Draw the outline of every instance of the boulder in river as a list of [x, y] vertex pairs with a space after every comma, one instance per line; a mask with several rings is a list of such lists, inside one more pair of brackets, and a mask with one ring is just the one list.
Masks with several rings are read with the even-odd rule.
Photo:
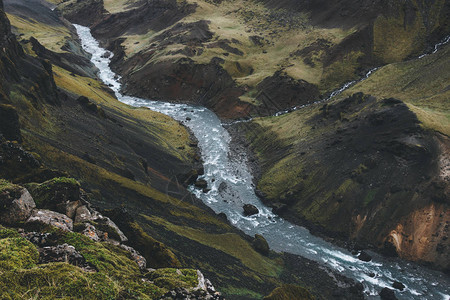
[[397, 300], [397, 296], [396, 298], [394, 290], [390, 289], [385, 287], [386, 288], [383, 288], [379, 294], [382, 300]]
[[400, 282], [396, 281], [394, 281], [392, 285], [392, 287], [398, 290], [403, 291], [405, 287], [405, 285]]
[[245, 216], [249, 216], [254, 215], [259, 213], [259, 211], [257, 207], [251, 204], [245, 204], [243, 207]]
[[359, 260], [363, 261], [368, 262], [372, 260], [372, 257], [364, 251], [361, 251], [361, 252], [358, 257]]

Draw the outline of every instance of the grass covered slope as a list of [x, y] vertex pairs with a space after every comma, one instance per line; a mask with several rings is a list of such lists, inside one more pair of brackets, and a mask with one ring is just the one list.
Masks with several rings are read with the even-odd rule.
[[446, 46], [433, 55], [427, 56], [421, 59], [415, 59], [400, 63], [390, 64], [380, 69], [368, 79], [356, 85], [345, 92], [342, 97], [347, 96], [357, 91], [359, 91], [373, 95], [380, 98], [385, 97], [394, 97], [401, 100], [406, 103], [411, 110], [416, 114], [425, 127], [439, 132], [450, 137], [450, 114], [449, 110], [450, 102], [450, 92], [448, 88], [448, 83], [450, 80], [450, 46]]
[[349, 89], [338, 99], [328, 104], [312, 106], [280, 117], [258, 119], [243, 128], [260, 162], [262, 174], [257, 186], [268, 202], [275, 206], [281, 214], [315, 229], [340, 238], [369, 244], [391, 254], [396, 252], [404, 258], [429, 262], [438, 268], [448, 269], [448, 230], [443, 224], [449, 221], [448, 148], [448, 109], [447, 72], [448, 46], [440, 51], [423, 59], [387, 65], [376, 72], [373, 76]]
[[[91, 0], [81, 3], [71, 0], [57, 7], [68, 19], [91, 26], [94, 34], [115, 54], [113, 65], [124, 76], [125, 92], [149, 98], [200, 103], [214, 110], [223, 118], [236, 118], [248, 115], [267, 115], [279, 110], [315, 100], [351, 79], [357, 78], [365, 70], [371, 67], [404, 60], [412, 55], [420, 54], [429, 44], [438, 40], [450, 30], [448, 19], [450, 2], [445, 0], [424, 4], [419, 1], [398, 2], [385, 0], [375, 1], [341, 1], [337, 4], [332, 1], [283, 1], [279, 2], [250, 0], [214, 1], [108, 1], [102, 2]], [[278, 91], [289, 90], [293, 80], [309, 83], [299, 90], [291, 90], [286, 94]], [[90, 7], [93, 13], [86, 17], [84, 11]]]
[[[68, 263], [39, 263], [39, 254], [36, 246], [21, 236], [14, 229], [0, 228], [0, 248], [2, 254], [0, 258], [0, 271], [1, 275], [0, 284], [2, 288], [0, 295], [3, 299], [35, 298], [44, 299], [64, 298], [71, 299], [119, 299], [123, 298], [154, 299], [160, 297], [176, 287], [192, 288], [198, 285], [197, 274], [196, 270], [182, 270], [183, 275], [178, 275], [175, 269], [159, 269], [148, 274], [141, 274], [137, 265], [131, 258], [128, 252], [117, 246], [107, 243], [95, 242], [79, 233], [50, 230], [55, 243], [67, 243], [74, 246], [77, 250], [96, 271], [88, 271]], [[146, 279], [147, 275], [151, 281]]]

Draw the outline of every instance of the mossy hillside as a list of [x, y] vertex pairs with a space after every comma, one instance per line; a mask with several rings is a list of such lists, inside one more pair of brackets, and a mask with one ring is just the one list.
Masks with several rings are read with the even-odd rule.
[[416, 114], [424, 127], [438, 131], [446, 135], [450, 135], [450, 115], [448, 110], [450, 95], [447, 86], [450, 79], [450, 61], [449, 57], [450, 49], [448, 45], [436, 53], [425, 57], [421, 59], [414, 59], [406, 62], [390, 64], [380, 69], [376, 72], [368, 79], [359, 83], [343, 93], [341, 97], [342, 98], [359, 91], [376, 96], [380, 98], [394, 97], [399, 99], [406, 103]]
[[67, 298], [94, 299], [110, 299], [125, 298], [154, 299], [177, 287], [193, 288], [198, 284], [196, 270], [186, 269], [181, 270], [181, 275], [177, 273], [175, 269], [163, 269], [155, 271], [155, 274], [149, 273], [146, 277], [154, 279], [154, 284], [144, 279], [137, 265], [131, 258], [128, 252], [112, 244], [95, 242], [83, 235], [71, 232], [65, 233], [57, 230], [49, 229], [53, 234], [59, 235], [58, 243], [67, 243], [74, 246], [98, 272], [89, 272], [65, 263], [52, 263], [41, 265], [37, 265], [39, 255], [35, 246], [18, 235], [16, 231], [11, 229], [0, 228], [0, 246], [1, 250], [0, 265], [0, 286], [4, 287], [1, 296], [7, 299], [15, 299], [23, 297], [38, 297], [42, 299]]
[[264, 300], [311, 300], [315, 299], [307, 290], [302, 287], [293, 285], [284, 285], [282, 286], [277, 288], [273, 290], [271, 294], [265, 297], [264, 296]]
[[37, 248], [32, 244], [20, 236], [15, 230], [11, 229], [5, 228], [0, 225], [0, 274], [6, 271], [10, 271], [18, 269], [26, 269], [34, 267], [38, 263], [39, 254]]
[[[408, 182], [415, 182], [412, 186], [421, 185], [425, 190], [428, 183], [414, 175], [416, 171], [408, 171], [410, 176], [397, 177], [395, 173], [399, 171], [394, 168], [388, 177], [374, 162], [386, 164], [398, 155], [414, 162], [411, 166], [412, 170], [419, 166], [431, 174], [435, 174], [435, 166], [430, 159], [435, 154], [436, 144], [427, 132], [422, 132], [414, 114], [399, 102], [378, 101], [366, 96], [354, 96], [345, 100], [335, 101], [331, 104], [312, 106], [280, 117], [260, 118], [243, 127], [261, 164], [262, 174], [257, 186], [269, 203], [281, 203], [287, 205], [284, 216], [323, 230], [328, 233], [346, 238], [364, 238], [364, 235], [379, 238], [388, 232], [388, 228], [394, 224], [383, 223], [384, 218], [391, 219], [392, 210], [382, 209], [377, 212], [377, 218], [366, 219], [376, 207], [392, 207], [396, 214], [404, 216], [409, 211], [429, 201], [426, 195], [416, 197]], [[415, 132], [417, 141], [412, 144], [397, 144], [396, 139], [401, 140], [405, 132]], [[371, 141], [366, 138], [365, 131], [370, 131]], [[392, 138], [394, 142], [384, 141], [387, 135]], [[378, 149], [376, 153], [370, 154], [372, 148]], [[398, 123], [390, 127], [389, 122]], [[359, 141], [358, 146], [351, 141]], [[401, 127], [410, 128], [401, 131]], [[411, 200], [408, 206], [403, 205]]]
[[196, 270], [188, 269], [163, 268], [150, 272], [145, 275], [149, 280], [153, 281], [155, 285], [171, 290], [179, 287], [188, 288], [194, 287], [198, 285], [198, 275]]
[[168, 229], [178, 234], [189, 238], [205, 245], [222, 251], [241, 260], [243, 264], [252, 270], [268, 276], [276, 277], [280, 274], [282, 267], [282, 262], [265, 257], [254, 250], [249, 243], [240, 236], [234, 233], [215, 234], [207, 233], [197, 229], [186, 228], [182, 226], [178, 226], [170, 223], [162, 219], [149, 216], [143, 216], [151, 222], [153, 222], [164, 225]]
[[171, 224], [163, 219], [148, 215], [141, 215], [144, 230], [152, 232], [152, 236], [162, 241], [171, 248], [183, 264], [193, 266], [201, 270], [203, 274], [213, 282], [217, 290], [221, 291], [224, 296], [228, 298], [236, 297], [261, 298], [263, 294], [268, 294], [274, 287], [280, 284], [280, 277], [284, 269], [283, 262], [280, 256], [274, 255], [269, 258], [262, 256], [253, 249], [249, 240], [235, 233], [210, 233], [197, 229], [193, 229], [183, 226]]
[[11, 23], [13, 33], [19, 36], [19, 40], [28, 40], [33, 37], [39, 40], [42, 45], [51, 50], [60, 53], [67, 52], [61, 48], [66, 44], [68, 40], [72, 39], [72, 35], [70, 29], [62, 22], [58, 25], [54, 24], [52, 25], [41, 22], [28, 16], [27, 17], [6, 13]]
[[86, 77], [74, 76], [67, 71], [58, 67], [54, 67], [55, 81], [57, 86], [73, 94], [86, 96], [96, 104], [102, 107], [116, 111], [120, 111], [125, 121], [141, 126], [155, 139], [157, 144], [164, 147], [164, 150], [182, 160], [189, 160], [195, 153], [195, 149], [188, 146], [190, 142], [190, 136], [186, 129], [173, 119], [165, 115], [150, 110], [145, 108], [133, 108], [116, 100], [109, 90], [101, 83], [97, 80]]
[[[253, 106], [261, 106], [263, 101], [257, 101], [255, 89], [260, 82], [280, 70], [295, 79], [302, 79], [317, 85], [322, 93], [325, 94], [350, 80], [358, 78], [365, 69], [388, 62], [396, 62], [423, 51], [428, 41], [428, 36], [436, 31], [446, 32], [446, 26], [441, 13], [444, 9], [445, 1], [439, 1], [425, 6], [415, 1], [405, 4], [396, 3], [382, 11], [371, 6], [374, 15], [358, 21], [360, 26], [348, 27], [346, 23], [329, 25], [323, 27], [310, 25], [316, 20], [310, 20], [307, 13], [299, 9], [289, 10], [280, 5], [276, 9], [265, 5], [258, 1], [247, 1], [236, 0], [217, 3], [209, 1], [195, 1], [179, 2], [179, 7], [188, 4], [196, 5], [195, 11], [181, 18], [176, 24], [163, 28], [150, 26], [146, 32], [139, 34], [120, 23], [116, 23], [120, 36], [114, 36], [114, 29], [106, 42], [119, 38], [124, 51], [124, 62], [115, 62], [117, 68], [128, 75], [129, 85], [138, 85], [139, 73], [148, 73], [153, 68], [159, 70], [164, 63], [171, 62], [178, 64], [188, 58], [194, 60], [197, 65], [204, 65], [220, 59], [220, 64], [235, 81], [242, 92], [239, 98], [244, 106], [247, 102]], [[140, 6], [138, 2], [115, 2], [107, 1], [104, 5], [113, 15], [133, 9], [133, 5]], [[213, 35], [211, 39], [205, 41], [192, 32], [205, 30], [196, 27], [200, 20], [206, 20], [208, 29]], [[142, 89], [137, 86], [128, 89], [134, 93], [148, 96], [163, 97], [158, 92]], [[174, 75], [169, 72], [160, 76], [167, 77], [169, 82]], [[171, 32], [178, 25], [186, 30]], [[141, 61], [135, 57], [146, 57]], [[169, 93], [166, 98], [175, 97]], [[132, 60], [131, 66], [125, 62]], [[190, 95], [186, 101], [192, 101]]]
[[397, 7], [396, 14], [381, 15], [375, 21], [373, 27], [373, 38], [374, 40], [373, 53], [385, 63], [389, 63], [401, 61], [410, 56], [420, 54], [427, 40], [427, 35], [440, 26], [445, 26], [446, 20], [442, 20], [441, 11], [444, 11], [445, 1], [441, 0], [430, 4], [426, 9], [422, 8], [423, 4], [418, 1], [411, 1], [411, 7], [407, 9], [402, 8], [402, 3], [397, 3], [393, 5]]

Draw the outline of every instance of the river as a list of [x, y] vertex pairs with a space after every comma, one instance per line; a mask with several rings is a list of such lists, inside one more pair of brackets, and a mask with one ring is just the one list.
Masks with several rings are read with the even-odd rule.
[[[339, 272], [343, 275], [362, 283], [368, 299], [379, 299], [378, 293], [384, 287], [391, 287], [394, 281], [398, 281], [407, 286], [403, 292], [395, 291], [398, 299], [450, 299], [450, 280], [448, 276], [399, 259], [387, 259], [372, 253], [373, 259], [369, 262], [363, 262], [347, 251], [310, 234], [308, 230], [288, 222], [272, 213], [255, 194], [251, 173], [244, 158], [234, 159], [229, 154], [230, 136], [218, 117], [211, 111], [203, 107], [184, 104], [178, 104], [155, 101], [122, 95], [121, 91], [120, 77], [111, 70], [109, 66], [112, 53], [101, 48], [86, 26], [75, 25], [84, 50], [92, 55], [91, 60], [99, 70], [99, 78], [114, 91], [118, 100], [132, 106], [149, 108], [167, 115], [183, 123], [192, 130], [198, 141], [204, 163], [205, 172], [204, 177], [211, 191], [205, 193], [201, 190], [191, 187], [189, 190], [217, 213], [224, 212], [232, 224], [249, 235], [262, 234], [267, 240], [271, 248], [276, 251], [296, 254], [321, 263]], [[261, 213], [250, 217], [244, 217], [242, 206], [247, 203], [254, 204]]]

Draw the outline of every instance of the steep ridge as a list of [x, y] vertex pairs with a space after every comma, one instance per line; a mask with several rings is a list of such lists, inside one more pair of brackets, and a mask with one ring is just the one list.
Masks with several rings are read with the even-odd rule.
[[[101, 13], [81, 20], [83, 25], [89, 25], [105, 47], [114, 52], [113, 68], [124, 77], [124, 91], [128, 94], [146, 98], [180, 102], [198, 103], [211, 109], [224, 118], [242, 118], [251, 115], [270, 115], [277, 111], [312, 102], [327, 94], [347, 81], [357, 78], [370, 68], [388, 63], [401, 61], [418, 54], [450, 31], [448, 20], [450, 1], [435, 1], [425, 4], [420, 1], [281, 1], [188, 1], [184, 2], [166, 1], [104, 1]], [[76, 22], [85, 6], [97, 7], [103, 2], [90, 0], [80, 3], [68, 0], [57, 8], [69, 19]], [[301, 90], [289, 88], [296, 81], [305, 82]]]
[[[356, 243], [356, 248], [371, 247], [389, 255], [399, 255], [404, 258], [429, 263], [435, 267], [448, 272], [448, 259], [449, 186], [446, 171], [448, 167], [448, 137], [435, 131], [445, 132], [449, 122], [440, 116], [446, 116], [445, 79], [441, 87], [437, 84], [427, 85], [434, 75], [424, 76], [423, 65], [446, 78], [448, 72], [442, 69], [442, 60], [447, 60], [447, 48], [421, 61], [413, 61], [402, 64], [410, 67], [397, 75], [391, 70], [405, 70], [398, 65], [390, 65], [376, 72], [367, 84], [363, 81], [353, 87], [331, 103], [313, 106], [281, 117], [257, 119], [249, 124], [242, 124], [240, 129], [245, 133], [260, 162], [261, 174], [257, 185], [262, 196], [282, 215], [298, 223], [341, 240]], [[405, 74], [423, 79], [410, 82]], [[379, 98], [364, 94], [358, 91], [374, 92]], [[409, 88], [416, 91], [414, 95], [408, 92]], [[397, 96], [404, 101], [388, 97]], [[443, 123], [430, 120], [437, 118]], [[416, 92], [420, 85], [421, 93]], [[408, 107], [419, 114], [414, 114]]]
[[[2, 140], [0, 172], [1, 177], [21, 186], [26, 186], [31, 191], [38, 187], [46, 187], [48, 182], [56, 182], [69, 175], [79, 180], [93, 206], [116, 223], [129, 239], [127, 243], [140, 252], [147, 261], [149, 267], [188, 267], [201, 269], [227, 297], [260, 298], [281, 284], [288, 283], [305, 286], [319, 299], [338, 297], [349, 299], [362, 298], [361, 286], [306, 259], [265, 251], [263, 255], [253, 245], [253, 239], [238, 231], [187, 192], [184, 184], [193, 181], [202, 170], [199, 166], [196, 144], [183, 126], [166, 116], [144, 109], [132, 108], [117, 101], [109, 88], [90, 76], [96, 70], [87, 61], [71, 26], [59, 18], [56, 26], [46, 26], [45, 15], [33, 16], [33, 7], [41, 5], [41, 1], [27, 1], [27, 7], [8, 0], [5, 7], [15, 7], [7, 13], [12, 22], [12, 29], [18, 36], [20, 45], [11, 33], [9, 22], [1, 10], [2, 37], [2, 88], [0, 132], [8, 140], [15, 140], [21, 144]], [[103, 255], [103, 246], [84, 240], [73, 239], [65, 239], [84, 255], [96, 247], [102, 250], [98, 254]], [[147, 278], [154, 281], [159, 275], [169, 278], [165, 282], [173, 286], [172, 271]], [[37, 11], [45, 12], [51, 20], [55, 19], [51, 10], [40, 7]], [[27, 293], [20, 281], [13, 292]], [[58, 270], [58, 266], [49, 268], [47, 275], [53, 277]], [[71, 267], [63, 264], [59, 274], [73, 271]], [[38, 194], [32, 194], [37, 203], [46, 200]], [[32, 265], [23, 272], [38, 275]], [[125, 263], [131, 265], [135, 277], [135, 267], [128, 257]], [[34, 25], [32, 33], [40, 38], [30, 36], [30, 24]], [[115, 257], [107, 262], [110, 266], [116, 264]], [[117, 275], [116, 271], [108, 265], [108, 272]], [[123, 254], [120, 249], [117, 256], [121, 261]], [[140, 287], [133, 284], [132, 288], [143, 292]], [[38, 228], [44, 233], [52, 228]], [[21, 228], [22, 224], [12, 224]], [[3, 277], [8, 281], [13, 277]], [[111, 251], [111, 246], [104, 246]]]

